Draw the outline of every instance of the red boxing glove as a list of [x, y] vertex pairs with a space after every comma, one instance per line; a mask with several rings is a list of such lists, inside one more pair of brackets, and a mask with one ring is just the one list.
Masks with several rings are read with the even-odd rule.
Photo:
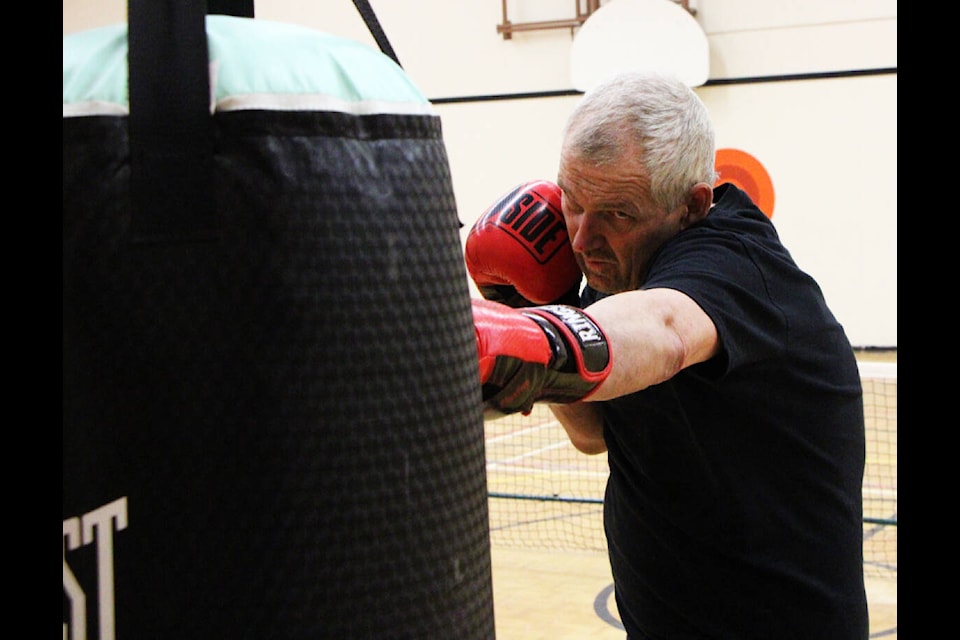
[[575, 260], [561, 210], [561, 191], [556, 184], [542, 179], [520, 184], [492, 205], [477, 221], [471, 229], [466, 240], [465, 259], [468, 272], [484, 298], [504, 303], [516, 308], [560, 302], [573, 305], [579, 305], [579, 290], [582, 274]]
[[530, 413], [535, 402], [569, 403], [587, 398], [609, 374], [612, 366], [612, 357], [606, 337], [597, 324], [581, 309], [564, 305], [550, 305], [517, 310], [496, 302], [474, 299], [472, 303], [478, 351], [485, 419], [491, 419], [515, 412]]

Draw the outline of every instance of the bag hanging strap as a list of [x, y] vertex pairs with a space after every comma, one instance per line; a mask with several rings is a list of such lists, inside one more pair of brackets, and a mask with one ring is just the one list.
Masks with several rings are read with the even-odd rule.
[[240, 17], [254, 18], [254, 0], [207, 0], [207, 13], [213, 15], [217, 14]]
[[[128, 0], [129, 141], [131, 156], [131, 230], [135, 242], [191, 241], [216, 239], [219, 223], [213, 192], [213, 141], [205, 16], [210, 12], [254, 18], [254, 0]], [[368, 0], [353, 1], [381, 50], [400, 66], [399, 61]]]
[[354, 4], [363, 18], [368, 28], [376, 41], [382, 52], [392, 59], [397, 65], [402, 67], [373, 10], [368, 1], [369, 0], [353, 0]]
[[205, 18], [207, 9], [206, 0], [128, 0], [129, 141], [131, 156], [131, 175], [132, 233], [135, 242], [208, 240], [216, 237], [219, 224], [213, 194], [213, 143]]
[[[353, 0], [354, 4], [377, 43], [383, 53], [387, 55], [395, 62], [402, 67], [368, 0]], [[254, 0], [208, 0], [208, 13], [254, 18]]]

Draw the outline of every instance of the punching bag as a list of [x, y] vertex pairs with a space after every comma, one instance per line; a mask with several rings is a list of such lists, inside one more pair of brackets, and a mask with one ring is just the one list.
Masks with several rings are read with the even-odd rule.
[[489, 639], [494, 635], [485, 461], [476, 346], [457, 215], [439, 117], [398, 65], [380, 51], [323, 32], [259, 19], [210, 15], [198, 37], [175, 43], [173, 57], [189, 58], [190, 41], [203, 45], [201, 79], [209, 79], [208, 108], [168, 136], [154, 123], [137, 130], [134, 115], [151, 112], [164, 123], [164, 99], [137, 112], [134, 74], [147, 72], [175, 104], [188, 81], [164, 84], [162, 71], [127, 66], [128, 25], [99, 28], [63, 37], [63, 639], [303, 638]]

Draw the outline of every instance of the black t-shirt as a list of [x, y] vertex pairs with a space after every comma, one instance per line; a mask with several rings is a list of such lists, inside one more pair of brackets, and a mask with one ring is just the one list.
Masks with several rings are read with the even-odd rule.
[[[783, 639], [796, 638], [866, 639], [869, 633], [862, 567], [862, 484], [865, 450], [862, 390], [854, 353], [843, 330], [827, 306], [818, 284], [798, 267], [782, 245], [770, 220], [736, 186], [725, 184], [715, 189], [715, 204], [706, 218], [667, 242], [654, 259], [642, 288], [671, 288], [688, 294], [712, 319], [720, 336], [721, 353], [707, 362], [687, 368], [668, 381], [603, 404], [610, 473], [604, 504], [604, 516], [619, 613], [631, 638], [678, 640], [689, 638]], [[587, 286], [583, 294], [584, 306], [603, 296]]]

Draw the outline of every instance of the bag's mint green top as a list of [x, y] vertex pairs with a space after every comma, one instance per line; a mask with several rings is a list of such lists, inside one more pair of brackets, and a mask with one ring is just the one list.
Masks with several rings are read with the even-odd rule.
[[[364, 44], [301, 26], [255, 19], [210, 14], [206, 19], [211, 92], [211, 111], [247, 110], [336, 111], [357, 115], [378, 114], [413, 114], [434, 115], [433, 107], [398, 65], [386, 55]], [[99, 28], [63, 36], [63, 116], [128, 115], [127, 28], [125, 24]]]

